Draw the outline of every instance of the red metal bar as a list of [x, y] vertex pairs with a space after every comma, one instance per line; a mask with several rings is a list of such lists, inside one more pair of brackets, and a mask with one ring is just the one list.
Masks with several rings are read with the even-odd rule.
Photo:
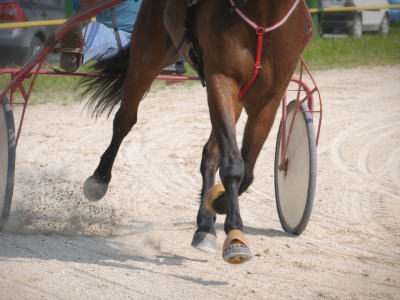
[[[12, 112], [14, 112], [14, 107], [15, 101], [14, 92], [15, 92], [13, 88], [10, 91], [10, 97]], [[16, 74], [11, 74], [11, 82], [14, 79], [15, 75]], [[2, 99], [0, 96], [0, 103]]]
[[313, 83], [317, 90], [319, 99], [320, 107], [320, 116], [318, 128], [316, 142], [316, 146], [318, 146], [320, 132], [322, 121], [322, 115], [323, 113], [321, 96], [318, 88], [314, 79], [305, 62], [304, 61], [302, 56], [300, 56], [302, 63], [306, 69]]
[[[283, 171], [285, 168], [285, 161], [287, 149], [290, 141], [290, 138], [297, 113], [306, 112], [298, 109], [305, 101], [308, 101], [309, 112], [310, 112], [313, 118], [315, 113], [320, 113], [317, 135], [316, 140], [316, 145], [318, 146], [321, 125], [322, 119], [322, 103], [320, 95], [319, 90], [309, 70], [301, 55], [300, 57], [301, 62], [300, 75], [299, 79], [292, 77], [291, 82], [297, 83], [299, 86], [297, 90], [286, 90], [289, 91], [297, 91], [297, 94], [295, 110], [291, 123], [288, 135], [282, 134], [281, 137], [281, 159], [279, 167], [279, 171]], [[303, 72], [303, 67], [305, 68], [312, 81], [315, 87], [312, 89], [302, 80]], [[287, 133], [283, 129], [286, 125], [286, 103], [284, 103], [287, 97], [284, 97], [282, 105], [282, 133]], [[320, 105], [320, 110], [316, 111], [314, 109], [314, 92], [318, 92], [319, 101]], [[307, 94], [301, 101], [300, 99], [300, 92], [303, 91]]]
[[[43, 61], [41, 61], [38, 66], [35, 73], [30, 85], [28, 92], [28, 98], [29, 98], [30, 95], [35, 81], [37, 77], [38, 73], [39, 72], [41, 67], [43, 63]], [[29, 99], [27, 99], [28, 102]]]
[[18, 86], [19, 89], [25, 101], [26, 104], [27, 100], [28, 99], [29, 99], [28, 95], [25, 90], [21, 82], [17, 82]]
[[[299, 102], [299, 106], [301, 106], [304, 102], [308, 100], [308, 103], [312, 102], [313, 103], [312, 99], [311, 101], [314, 92], [317, 91], [317, 88], [314, 88], [311, 92], [306, 95], [306, 97], [305, 97]], [[313, 113], [312, 115], [312, 120], [313, 118]], [[310, 108], [308, 105], [307, 106]], [[312, 111], [311, 108], [310, 110]], [[313, 107], [313, 104], [312, 105]]]
[[27, 76], [31, 76], [30, 74], [32, 69], [33, 69], [36, 64], [42, 62], [45, 58], [47, 54], [52, 47], [51, 48], [50, 46], [45, 49], [36, 55], [33, 59], [33, 60], [26, 64], [22, 69], [17, 72], [14, 72], [17, 70], [9, 69], [5, 69], [5, 71], [1, 72], [0, 71], [0, 75], [5, 73], [10, 70], [12, 71], [8, 73], [14, 73], [14, 77], [10, 83], [0, 96], [0, 104], [6, 94], [10, 89], [18, 87], [20, 88], [22, 85], [22, 83], [26, 77]]
[[21, 115], [20, 123], [18, 129], [16, 140], [16, 145], [17, 147], [18, 143], [19, 138], [22, 128], [24, 118], [28, 101], [29, 99], [29, 94], [27, 94], [22, 84], [22, 82], [18, 81], [17, 83], [20, 91], [25, 101], [25, 102], [23, 106], [22, 117]]
[[[314, 107], [314, 98], [313, 93], [314, 93], [311, 89], [304, 81], [300, 81], [299, 79], [292, 77], [291, 81], [295, 83], [296, 83], [300, 84], [303, 90], [301, 90], [307, 93], [305, 94], [310, 94], [311, 92], [311, 99], [309, 99], [308, 106], [312, 112], [313, 110], [310, 106]], [[295, 90], [286, 90], [289, 91], [298, 91], [297, 89]], [[302, 101], [301, 105], [303, 103]], [[312, 116], [313, 118], [313, 115]]]
[[[13, 103], [15, 104], [23, 105], [26, 103], [24, 102], [16, 102], [18, 103]], [[10, 102], [1, 102], [1, 104], [11, 104], [9, 105], [13, 104]]]
[[303, 15], [305, 19], [304, 21], [306, 25], [307, 30], [303, 33], [302, 51], [305, 49], [314, 36], [315, 30], [312, 18], [310, 12], [306, 3], [306, 1], [303, 1]]
[[[33, 68], [27, 72], [24, 72], [24, 76], [22, 76], [22, 69], [0, 69], [0, 76], [7, 73], [11, 73], [12, 79], [9, 85], [3, 92], [0, 96], [0, 102], [1, 104], [5, 94], [9, 91], [12, 86], [17, 85], [18, 87], [17, 79], [24, 77], [21, 82], [23, 84], [26, 77], [37, 74], [40, 75], [65, 76], [82, 77], [88, 77], [86, 76], [94, 77], [102, 76], [96, 73], [84, 73], [78, 72], [74, 73], [66, 74], [57, 73], [53, 71], [41, 70], [32, 70]], [[198, 81], [199, 77], [195, 76], [169, 75], [159, 75], [155, 80], [178, 81]], [[17, 75], [19, 77], [16, 79]]]
[[[292, 131], [294, 123], [297, 113], [297, 111], [299, 107], [300, 106], [299, 101], [301, 90], [301, 84], [299, 84], [298, 91], [296, 99], [295, 111], [294, 111], [289, 130], [286, 142], [283, 153], [281, 155], [280, 171], [283, 171], [285, 168], [285, 159], [287, 151], [288, 146], [290, 141], [290, 138]], [[299, 82], [302, 82], [303, 65], [301, 65], [300, 71], [300, 75]], [[283, 108], [281, 109], [286, 110], [286, 106]], [[282, 142], [283, 144], [283, 140], [282, 138]], [[286, 132], [283, 133], [286, 134]], [[286, 118], [285, 121], [286, 123]]]
[[[78, 72], [66, 74], [61, 73], [57, 73], [53, 71], [43, 70], [41, 70], [37, 73], [40, 75], [64, 76], [83, 77], [97, 77], [102, 76], [96, 73], [88, 73]], [[182, 81], [199, 81], [199, 77], [197, 76], [193, 76], [173, 75], [160, 75], [156, 77], [156, 80], [161, 80]], [[20, 73], [22, 69], [0, 69], [0, 75], [6, 74], [8, 73], [13, 74], [15, 75]], [[32, 70], [28, 73], [34, 75], [36, 72], [36, 70]]]

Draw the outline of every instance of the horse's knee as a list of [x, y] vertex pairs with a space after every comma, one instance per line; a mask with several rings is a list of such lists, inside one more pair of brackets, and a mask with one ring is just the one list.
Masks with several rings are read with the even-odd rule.
[[243, 177], [244, 171], [244, 164], [241, 155], [238, 153], [233, 153], [226, 156], [221, 159], [220, 168], [220, 176], [223, 183], [225, 187], [229, 184], [239, 184], [241, 181]]

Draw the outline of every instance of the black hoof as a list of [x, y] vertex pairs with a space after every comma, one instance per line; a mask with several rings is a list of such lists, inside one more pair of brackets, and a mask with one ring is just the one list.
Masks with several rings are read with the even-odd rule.
[[83, 191], [86, 198], [91, 201], [98, 201], [104, 197], [106, 193], [108, 188], [108, 184], [100, 181], [93, 177], [93, 176], [89, 176], [91, 177], [88, 177], [83, 186]]
[[216, 236], [212, 234], [204, 232], [198, 232], [194, 234], [191, 246], [197, 249], [211, 253], [216, 253]]

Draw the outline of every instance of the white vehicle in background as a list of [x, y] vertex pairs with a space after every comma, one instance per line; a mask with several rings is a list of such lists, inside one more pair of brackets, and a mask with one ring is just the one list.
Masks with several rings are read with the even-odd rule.
[[[346, 33], [350, 36], [360, 37], [363, 32], [372, 31], [377, 31], [383, 34], [387, 34], [389, 29], [389, 9], [375, 9], [373, 10], [361, 10], [351, 11], [329, 12], [323, 12], [321, 15], [321, 21], [322, 33], [331, 33], [335, 30], [339, 30]], [[384, 6], [389, 5], [388, 0], [322, 0], [321, 3], [323, 8], [332, 8], [349, 7], [353, 6], [358, 7]]]

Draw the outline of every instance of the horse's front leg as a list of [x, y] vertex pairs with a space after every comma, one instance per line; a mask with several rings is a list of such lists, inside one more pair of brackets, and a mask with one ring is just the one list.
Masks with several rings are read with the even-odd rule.
[[[238, 192], [244, 173], [244, 164], [237, 143], [235, 126], [236, 124], [234, 108], [238, 91], [237, 85], [230, 79], [223, 75], [214, 74], [208, 78], [207, 82], [208, 86], [208, 100], [210, 115], [212, 126], [221, 156], [220, 163], [220, 175], [227, 199], [227, 214], [224, 226], [224, 230], [227, 235], [223, 248], [223, 256], [225, 261], [235, 264], [244, 262], [251, 259], [252, 255], [249, 249], [248, 243], [243, 233], [243, 223], [240, 214], [238, 196]], [[215, 185], [211, 190], [207, 192], [203, 201], [207, 201], [208, 194], [213, 193], [213, 189], [219, 185]]]
[[[214, 133], [212, 132], [209, 139], [203, 149], [201, 165], [200, 169], [203, 181], [201, 193], [201, 201], [197, 217], [197, 224], [198, 228], [193, 237], [192, 246], [200, 250], [215, 253], [216, 251], [216, 235], [215, 228], [216, 214], [209, 211], [204, 205], [203, 200], [206, 193], [208, 191], [215, 185], [215, 175], [220, 163], [221, 157], [216, 138]], [[238, 102], [235, 107], [235, 119], [236, 123], [240, 117], [243, 107]]]
[[[244, 163], [244, 176], [239, 189], [239, 196], [245, 192], [253, 182], [254, 176], [253, 174], [255, 165], [260, 152], [268, 136], [274, 121], [277, 110], [279, 108], [281, 97], [284, 91], [278, 91], [276, 95], [265, 101], [260, 101], [257, 106], [247, 109], [248, 118], [244, 133], [241, 152]], [[227, 196], [223, 191], [216, 196], [215, 192], [213, 196], [207, 198], [207, 203], [209, 210], [213, 211], [219, 214], [227, 214], [228, 203]], [[217, 192], [218, 188], [217, 186], [213, 189]]]

